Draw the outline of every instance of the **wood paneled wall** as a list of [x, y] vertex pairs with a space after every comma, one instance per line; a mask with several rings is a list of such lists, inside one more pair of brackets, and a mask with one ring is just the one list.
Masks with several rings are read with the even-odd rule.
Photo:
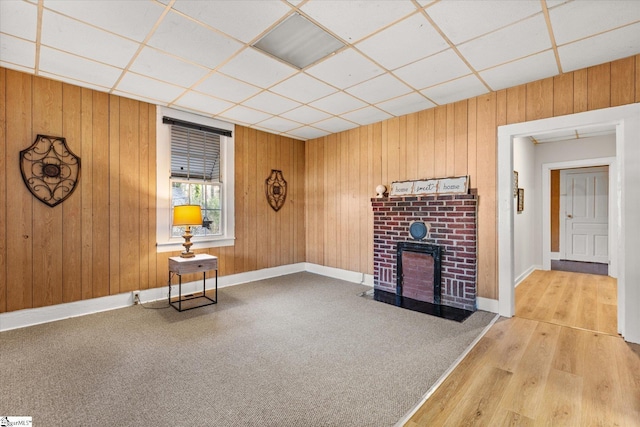
[[[6, 69], [0, 67], [0, 312], [46, 306], [143, 289], [166, 286], [168, 257], [179, 253], [156, 253], [156, 106]], [[304, 200], [304, 177], [305, 163], [304, 142], [281, 137], [237, 126], [235, 136], [236, 246], [209, 250], [220, 258], [220, 274], [225, 275], [305, 261]], [[71, 150], [81, 158], [82, 166], [79, 186], [66, 201], [52, 208], [35, 199], [23, 184], [18, 163], [19, 151], [31, 145], [37, 134], [64, 136]], [[281, 169], [288, 183], [289, 192], [284, 207], [276, 214], [267, 203], [263, 184], [272, 169]]]
[[306, 142], [307, 218], [307, 261], [322, 265], [373, 274], [372, 212], [369, 199], [375, 195], [375, 186], [401, 180], [469, 175], [471, 187], [477, 189], [479, 197], [478, 234], [478, 296], [487, 298], [498, 299], [496, 163], [497, 153], [497, 126], [640, 102], [640, 55], [635, 56], [511, 88], [312, 140]]

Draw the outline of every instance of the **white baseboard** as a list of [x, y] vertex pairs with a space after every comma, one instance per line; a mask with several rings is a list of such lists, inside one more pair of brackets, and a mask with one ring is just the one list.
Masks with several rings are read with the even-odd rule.
[[480, 297], [476, 297], [477, 309], [489, 312], [495, 313], [499, 313], [499, 302], [498, 300]]
[[[133, 305], [133, 292], [127, 292], [120, 294], [38, 308], [19, 310], [0, 314], [0, 331], [15, 329], [116, 309]], [[373, 276], [367, 274], [323, 266], [310, 263], [298, 263], [231, 275], [222, 276], [218, 278], [218, 287], [220, 288], [305, 271], [373, 287]], [[168, 286], [139, 291], [140, 302], [147, 303], [168, 298]], [[182, 283], [182, 294], [184, 295], [202, 291], [202, 280]], [[207, 277], [205, 288], [209, 290], [215, 287], [215, 278]], [[172, 296], [178, 296], [178, 284], [172, 284], [171, 291]]]
[[514, 287], [516, 287], [530, 275], [533, 271], [538, 270], [543, 270], [542, 266], [538, 265], [532, 265], [524, 272], [517, 277], [515, 279], [515, 283]]

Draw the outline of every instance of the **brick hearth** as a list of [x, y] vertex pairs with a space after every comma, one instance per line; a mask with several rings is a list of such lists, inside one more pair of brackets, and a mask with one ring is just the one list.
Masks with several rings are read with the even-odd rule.
[[409, 234], [409, 225], [414, 221], [423, 221], [432, 227], [423, 242], [442, 246], [441, 294], [441, 304], [472, 311], [476, 311], [476, 277], [477, 195], [432, 195], [434, 196], [378, 198], [371, 199], [374, 217], [374, 289], [396, 293], [396, 244], [401, 241], [414, 241]]

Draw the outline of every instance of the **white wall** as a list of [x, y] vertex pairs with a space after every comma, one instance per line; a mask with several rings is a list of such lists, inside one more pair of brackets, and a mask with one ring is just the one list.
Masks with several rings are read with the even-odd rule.
[[[612, 157], [616, 157], [616, 136], [610, 135], [540, 144], [535, 145], [534, 169], [535, 173], [535, 185], [534, 192], [536, 196], [533, 223], [537, 231], [532, 241], [534, 257], [532, 261], [532, 265], [543, 265], [542, 258], [543, 251], [549, 248], [542, 248], [543, 232], [550, 232], [542, 229], [542, 215], [549, 215], [548, 211], [543, 213], [542, 188], [542, 164], [555, 163], [571, 161]], [[514, 165], [515, 163], [515, 146], [514, 148]], [[516, 269], [516, 279], [518, 274]]]
[[517, 213], [517, 197], [513, 197], [514, 227], [514, 275], [517, 284], [541, 263], [536, 263], [535, 247], [531, 244], [539, 233], [541, 226], [535, 223], [535, 212], [540, 203], [538, 194], [540, 185], [536, 185], [535, 152], [535, 144], [528, 138], [514, 138], [513, 149], [513, 169], [518, 172], [518, 187], [524, 189], [524, 211]]

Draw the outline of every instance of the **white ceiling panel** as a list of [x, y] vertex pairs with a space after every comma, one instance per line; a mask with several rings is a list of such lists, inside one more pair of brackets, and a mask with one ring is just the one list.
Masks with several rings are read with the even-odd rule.
[[330, 57], [322, 62], [307, 69], [307, 73], [334, 86], [343, 89], [354, 85], [383, 73], [383, 69], [359, 53], [354, 50], [345, 50]]
[[442, 30], [447, 38], [457, 45], [469, 40], [499, 29], [542, 11], [540, 0], [521, 0], [515, 1], [493, 0], [457, 0], [453, 1], [440, 1], [425, 9], [428, 14]]
[[449, 50], [442, 52], [394, 71], [397, 76], [412, 87], [417, 89], [421, 89], [445, 82], [466, 75], [471, 74], [471, 70], [453, 50]]
[[[640, 22], [623, 28], [604, 33], [600, 35], [562, 46], [558, 47], [558, 51], [563, 70], [566, 72], [587, 67], [594, 64], [598, 64], [634, 55], [640, 52]], [[583, 54], [586, 52], [590, 52], [588, 58]]]
[[382, 121], [393, 117], [391, 115], [373, 106], [369, 106], [364, 108], [346, 113], [340, 116], [348, 120], [359, 124], [360, 125], [365, 125]]
[[510, 61], [553, 48], [551, 42], [545, 20], [541, 13], [523, 21], [487, 35], [478, 38], [458, 46], [460, 52], [476, 70], [482, 70]]
[[217, 72], [207, 78], [195, 87], [195, 90], [233, 102], [240, 102], [258, 93], [261, 89], [257, 87], [226, 76]]
[[37, 9], [36, 5], [20, 1], [0, 1], [0, 32], [6, 33], [21, 38], [31, 41], [36, 41], [37, 23]]
[[412, 89], [390, 74], [385, 74], [362, 83], [347, 89], [347, 92], [360, 99], [370, 103], [375, 103], [397, 97], [408, 93], [412, 91]]
[[301, 8], [303, 12], [348, 43], [354, 43], [373, 32], [415, 11], [415, 6], [408, 0], [397, 1], [363, 0], [358, 1], [352, 0], [348, 1], [340, 0], [318, 0], [305, 3]]
[[359, 125], [339, 117], [331, 117], [331, 118], [315, 123], [314, 126], [323, 130], [327, 131], [331, 133], [335, 133], [354, 128]]
[[357, 44], [356, 47], [366, 55], [389, 70], [395, 69], [449, 48], [448, 44], [440, 35], [433, 26], [431, 26], [422, 14], [416, 13], [408, 18]]
[[300, 123], [295, 122], [281, 117], [273, 117], [257, 124], [257, 126], [261, 127], [265, 129], [269, 129], [282, 132], [286, 132], [301, 127]]
[[266, 112], [272, 114], [277, 115], [293, 109], [301, 105], [300, 103], [266, 91], [251, 98], [244, 102], [244, 105]]
[[160, 4], [149, 1], [103, 0], [46, 0], [45, 7], [59, 12], [70, 17], [83, 21], [109, 31], [140, 42], [144, 40], [157, 22], [165, 8]]
[[551, 22], [554, 29], [554, 34], [557, 44], [561, 45], [587, 37], [591, 35], [611, 30], [640, 20], [640, 0], [619, 1], [609, 0], [607, 1], [592, 1], [570, 2], [553, 9], [549, 13]]
[[253, 124], [261, 122], [273, 116], [247, 107], [241, 106], [236, 106], [224, 112], [221, 116], [222, 117], [229, 119], [232, 121], [238, 121], [249, 124]]
[[302, 106], [287, 112], [281, 114], [282, 117], [301, 123], [314, 123], [331, 117], [331, 115], [327, 113], [311, 107], [309, 106]]
[[365, 103], [343, 92], [338, 92], [309, 104], [311, 106], [332, 114], [338, 115], [366, 106]]
[[[96, 28], [53, 12], [43, 10], [41, 43], [46, 46], [53, 47], [60, 47], [60, 49], [76, 55], [81, 56], [121, 68], [126, 66], [139, 47], [137, 43]], [[88, 39], [92, 43], [87, 43]]]
[[490, 86], [492, 90], [499, 90], [529, 82], [546, 78], [558, 74], [554, 53], [550, 50], [538, 54], [484, 71], [479, 73], [481, 77]]
[[475, 75], [469, 75], [464, 77], [441, 84], [421, 91], [421, 93], [436, 103], [442, 105], [455, 102], [484, 94], [490, 91]]
[[[566, 72], [640, 54], [640, 0], [392, 0], [27, 0], [0, 0], [0, 66], [152, 103], [196, 112], [202, 115], [300, 139], [314, 138], [357, 124], [367, 124], [453, 102]], [[316, 23], [346, 43], [342, 49], [301, 70], [249, 46], [295, 12]], [[550, 20], [544, 19], [544, 8], [549, 12]], [[323, 130], [313, 124], [323, 122]]]
[[143, 76], [130, 72], [126, 73], [117, 86], [117, 90], [129, 93], [137, 94], [146, 98], [157, 100], [165, 104], [174, 100], [184, 92], [183, 88]]
[[231, 108], [234, 104], [195, 92], [188, 92], [177, 100], [174, 105], [208, 114], [209, 115], [216, 115], [227, 109]]
[[179, 59], [152, 48], [147, 47], [140, 52], [135, 61], [131, 66], [129, 70], [154, 78], [187, 88], [192, 86], [206, 75], [208, 71], [206, 68]]
[[39, 68], [41, 71], [61, 76], [65, 76], [78, 81], [107, 88], [111, 87], [115, 84], [122, 73], [121, 69], [113, 67], [72, 55], [43, 46], [41, 47]]
[[174, 12], [170, 12], [165, 17], [149, 41], [149, 45], [202, 65], [213, 68], [225, 61], [230, 56], [242, 48], [242, 44], [230, 38], [226, 37]]
[[3, 34], [0, 34], [0, 60], [4, 63], [6, 67], [13, 68], [13, 64], [20, 67], [26, 67], [33, 73], [35, 67], [36, 51], [36, 44], [22, 39]]
[[241, 80], [262, 88], [267, 88], [293, 75], [297, 71], [292, 67], [288, 66], [283, 63], [257, 51], [252, 48], [247, 48], [229, 62], [220, 68], [220, 71], [225, 74], [231, 75]]
[[271, 91], [303, 103], [308, 103], [333, 93], [337, 91], [337, 89], [322, 82], [304, 73], [300, 73], [270, 88]]
[[417, 93], [412, 93], [407, 95], [391, 100], [380, 103], [378, 107], [392, 115], [397, 116], [408, 114], [434, 107], [436, 105]]
[[[221, 0], [177, 0], [173, 8], [188, 15], [245, 43], [249, 43], [262, 33], [275, 22], [279, 20], [293, 9], [278, 1], [250, 0], [237, 1]], [[243, 17], [239, 21], [237, 17]]]

